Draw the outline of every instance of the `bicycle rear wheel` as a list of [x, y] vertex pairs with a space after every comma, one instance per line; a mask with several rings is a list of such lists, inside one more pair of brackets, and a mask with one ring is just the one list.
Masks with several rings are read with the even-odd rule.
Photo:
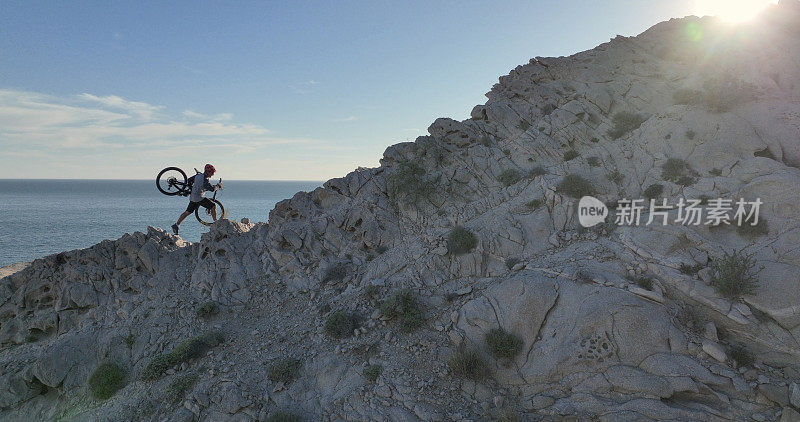
[[187, 187], [187, 177], [184, 171], [176, 167], [167, 167], [159, 172], [156, 179], [156, 184], [159, 191], [164, 194], [172, 196], [186, 193]]
[[[210, 211], [201, 206], [195, 209], [195, 215], [198, 221], [204, 225], [209, 226], [215, 221], [212, 217]], [[224, 214], [224, 208], [222, 204], [219, 200], [209, 198], [216, 206], [216, 211], [217, 219], [221, 218]]]

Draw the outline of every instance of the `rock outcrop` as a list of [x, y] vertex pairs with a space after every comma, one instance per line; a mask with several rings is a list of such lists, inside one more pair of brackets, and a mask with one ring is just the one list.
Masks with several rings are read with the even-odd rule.
[[[361, 169], [277, 204], [266, 223], [219, 221], [194, 245], [156, 228], [36, 260], [21, 268], [4, 269], [0, 285], [0, 420], [264, 420], [283, 411], [311, 420], [555, 420], [566, 418], [609, 420], [798, 420], [800, 405], [800, 220], [800, 2], [783, 0], [750, 25], [731, 27], [710, 18], [691, 17], [660, 23], [637, 37], [618, 37], [594, 49], [567, 57], [534, 59], [504, 75], [465, 121], [437, 118], [423, 137], [387, 148], [379, 168]], [[682, 199], [761, 199], [760, 226], [661, 224], [579, 226], [575, 198], [588, 193], [611, 205], [625, 198], [658, 197], [673, 205]], [[721, 288], [720, 268], [733, 255], [733, 265], [747, 263], [757, 282], [732, 293]], [[101, 400], [94, 385], [115, 379], [96, 370], [108, 362], [121, 369], [123, 387]]]

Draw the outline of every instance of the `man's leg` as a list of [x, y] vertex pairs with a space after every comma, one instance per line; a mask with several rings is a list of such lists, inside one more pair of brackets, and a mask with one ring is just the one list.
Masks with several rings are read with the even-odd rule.
[[192, 213], [188, 211], [184, 211], [180, 216], [176, 224], [177, 225], [179, 226], [185, 218], [189, 216]]
[[216, 221], [217, 220], [216, 205], [215, 203], [214, 205], [211, 209], [211, 214], [214, 221]]

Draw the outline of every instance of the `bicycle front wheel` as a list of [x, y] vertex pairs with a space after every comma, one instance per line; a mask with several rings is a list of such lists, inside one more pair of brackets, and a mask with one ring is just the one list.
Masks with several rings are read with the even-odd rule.
[[[195, 209], [195, 215], [198, 221], [204, 225], [209, 226], [215, 221], [212, 216], [210, 211], [205, 208], [201, 206]], [[217, 219], [221, 218], [224, 214], [224, 208], [222, 204], [219, 200], [209, 198], [216, 206], [216, 211]]]
[[176, 167], [167, 167], [159, 172], [156, 179], [156, 184], [159, 191], [163, 194], [172, 196], [175, 195], [183, 194], [187, 188], [187, 177], [184, 171]]

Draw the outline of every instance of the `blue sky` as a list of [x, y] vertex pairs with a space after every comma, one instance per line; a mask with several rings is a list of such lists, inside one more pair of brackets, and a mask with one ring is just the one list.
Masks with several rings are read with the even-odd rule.
[[698, 13], [697, 0], [632, 1], [420, 1], [150, 2], [92, 1], [58, 2], [0, 1], [0, 178], [103, 178], [148, 179], [167, 164], [192, 168], [213, 161], [224, 179], [322, 180], [343, 175], [359, 166], [376, 167], [385, 147], [426, 134], [426, 128], [437, 117], [467, 118], [473, 105], [486, 102], [485, 94], [500, 76], [535, 56], [566, 56], [595, 46], [617, 35], [636, 35], [662, 20]]

